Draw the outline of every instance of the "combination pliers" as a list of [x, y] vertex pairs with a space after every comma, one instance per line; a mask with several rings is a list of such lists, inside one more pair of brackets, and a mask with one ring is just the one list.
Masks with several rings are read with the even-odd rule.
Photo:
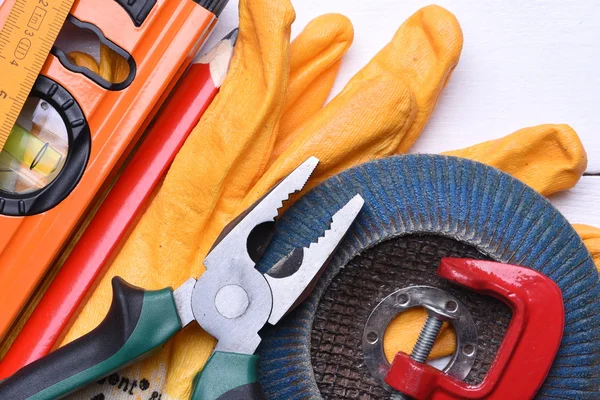
[[204, 261], [206, 271], [197, 279], [191, 278], [174, 291], [170, 288], [154, 291], [146, 291], [128, 284], [118, 277], [113, 278], [113, 300], [107, 316], [93, 331], [25, 367], [0, 384], [0, 399], [30, 399], [47, 400], [61, 398], [148, 355], [161, 346], [180, 330], [194, 320], [218, 341], [213, 353], [200, 373], [194, 379], [191, 398], [195, 400], [265, 399], [257, 377], [258, 356], [254, 354], [261, 340], [258, 332], [268, 323], [274, 325], [309, 294], [320, 274], [362, 208], [364, 201], [358, 194], [333, 215], [330, 227], [316, 242], [307, 247], [295, 249], [264, 274], [254, 269], [275, 233], [275, 220], [284, 201], [293, 193], [302, 189], [319, 161], [312, 156], [280, 182], [263, 197], [228, 225], [217, 239]]

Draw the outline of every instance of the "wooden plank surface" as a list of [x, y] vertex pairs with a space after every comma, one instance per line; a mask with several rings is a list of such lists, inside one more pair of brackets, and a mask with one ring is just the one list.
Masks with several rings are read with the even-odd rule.
[[[505, 135], [522, 127], [546, 123], [568, 123], [577, 130], [587, 150], [589, 159], [588, 173], [600, 173], [600, 55], [600, 2], [592, 0], [563, 1], [559, 0], [516, 1], [478, 0], [441, 0], [436, 3], [452, 11], [460, 21], [465, 39], [461, 61], [441, 98], [435, 114], [412, 151], [434, 153], [466, 146]], [[380, 0], [376, 1], [352, 0], [291, 0], [298, 12], [292, 35], [296, 35], [315, 16], [329, 12], [338, 12], [350, 17], [355, 27], [355, 41], [344, 61], [332, 94], [339, 92], [354, 73], [367, 63], [376, 52], [388, 42], [403, 21], [421, 7], [432, 3], [425, 0]], [[577, 189], [551, 198], [552, 202], [572, 221], [600, 226], [600, 176], [584, 177]], [[237, 0], [231, 0], [211, 40], [216, 40], [237, 25]]]

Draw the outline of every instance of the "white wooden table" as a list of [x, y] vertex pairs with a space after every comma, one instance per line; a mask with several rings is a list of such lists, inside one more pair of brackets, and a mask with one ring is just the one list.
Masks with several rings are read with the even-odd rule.
[[[412, 151], [433, 153], [460, 148], [506, 135], [520, 128], [545, 123], [568, 123], [579, 133], [588, 153], [588, 173], [574, 190], [554, 196], [551, 201], [572, 222], [600, 226], [600, 4], [594, 0], [566, 1], [562, 0], [514, 1], [480, 0], [438, 0], [438, 4], [453, 12], [461, 23], [464, 35], [464, 47], [461, 60], [442, 96], [434, 115]], [[432, 3], [424, 0], [292, 0], [298, 16], [292, 30], [294, 36], [316, 15], [331, 12], [342, 13], [352, 20], [355, 30], [355, 40], [343, 63], [333, 94], [338, 93], [354, 73], [364, 66], [390, 39], [403, 21], [421, 7]], [[237, 0], [230, 0], [211, 39], [215, 41], [237, 25]]]

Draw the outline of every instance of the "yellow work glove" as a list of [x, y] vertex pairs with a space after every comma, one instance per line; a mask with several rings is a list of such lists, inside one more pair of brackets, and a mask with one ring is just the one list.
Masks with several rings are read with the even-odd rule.
[[[215, 100], [185, 144], [148, 209], [67, 335], [66, 343], [94, 328], [107, 312], [111, 298], [110, 279], [117, 274], [135, 285], [150, 289], [180, 285], [191, 276], [198, 276], [203, 272], [202, 259], [220, 231], [245, 205], [245, 199], [265, 192], [259, 187], [251, 189], [266, 171], [274, 176], [290, 153], [299, 160], [292, 148], [299, 139], [303, 145], [297, 151], [306, 154], [315, 153], [322, 161], [314, 183], [355, 164], [395, 153], [405, 139], [407, 144], [415, 139], [433, 109], [440, 92], [458, 60], [462, 44], [461, 30], [454, 16], [439, 7], [429, 7], [418, 12], [402, 26], [390, 44], [326, 107], [321, 108], [333, 83], [340, 58], [352, 41], [352, 29], [348, 19], [338, 15], [323, 16], [311, 23], [289, 48], [289, 35], [294, 13], [288, 1], [246, 0], [240, 2], [240, 34], [228, 76]], [[78, 398], [92, 398], [102, 393], [108, 398], [115, 399], [154, 393], [162, 399], [184, 399], [189, 395], [192, 378], [211, 353], [215, 341], [193, 323], [168, 343], [156, 356], [130, 367], [74, 396]]]
[[582, 224], [574, 224], [573, 226], [577, 232], [582, 238], [585, 245], [589, 251], [595, 263], [597, 268], [600, 273], [600, 229], [598, 228]]
[[[289, 33], [294, 14], [288, 0], [241, 0], [240, 5], [240, 35], [230, 72], [219, 94], [180, 152], [152, 203], [67, 335], [64, 342], [69, 342], [94, 328], [107, 312], [112, 294], [109, 282], [116, 274], [136, 285], [150, 289], [179, 285], [191, 276], [198, 276], [203, 272], [202, 259], [225, 224], [309, 156], [315, 155], [322, 161], [310, 183], [310, 187], [338, 172], [362, 162], [406, 151], [417, 138], [432, 112], [439, 96], [458, 60], [462, 46], [462, 33], [454, 16], [440, 7], [431, 6], [418, 11], [402, 25], [390, 43], [362, 70], [351, 80], [343, 91], [326, 106], [322, 107], [335, 78], [340, 59], [352, 41], [352, 29], [347, 19], [338, 15], [327, 15], [314, 20], [290, 46]], [[106, 398], [183, 399], [189, 396], [192, 378], [208, 357], [215, 341], [194, 324], [173, 338], [155, 357], [130, 367], [74, 396], [89, 399], [104, 392]], [[530, 174], [538, 180], [548, 172], [541, 170]], [[558, 157], [554, 164], [559, 164], [572, 157]], [[556, 176], [570, 175], [559, 169], [555, 171]], [[563, 189], [569, 187], [569, 179], [564, 179]], [[526, 130], [517, 136], [528, 136]], [[557, 127], [559, 137], [563, 128]]]

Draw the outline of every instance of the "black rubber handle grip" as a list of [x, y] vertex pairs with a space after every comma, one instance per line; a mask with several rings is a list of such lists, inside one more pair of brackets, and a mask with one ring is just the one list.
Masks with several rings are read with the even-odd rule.
[[258, 382], [253, 383], [238, 387], [220, 396], [217, 400], [238, 400], [242, 399], [249, 400], [266, 400], [267, 398], [264, 393], [261, 386]]
[[146, 355], [155, 348], [160, 346], [182, 327], [175, 306], [171, 289], [150, 292], [131, 286], [118, 277], [112, 280], [113, 298], [109, 312], [99, 326], [87, 334], [41, 359], [28, 365], [0, 384], [0, 399], [22, 400], [31, 398], [52, 400], [63, 397], [92, 382], [101, 378]]

